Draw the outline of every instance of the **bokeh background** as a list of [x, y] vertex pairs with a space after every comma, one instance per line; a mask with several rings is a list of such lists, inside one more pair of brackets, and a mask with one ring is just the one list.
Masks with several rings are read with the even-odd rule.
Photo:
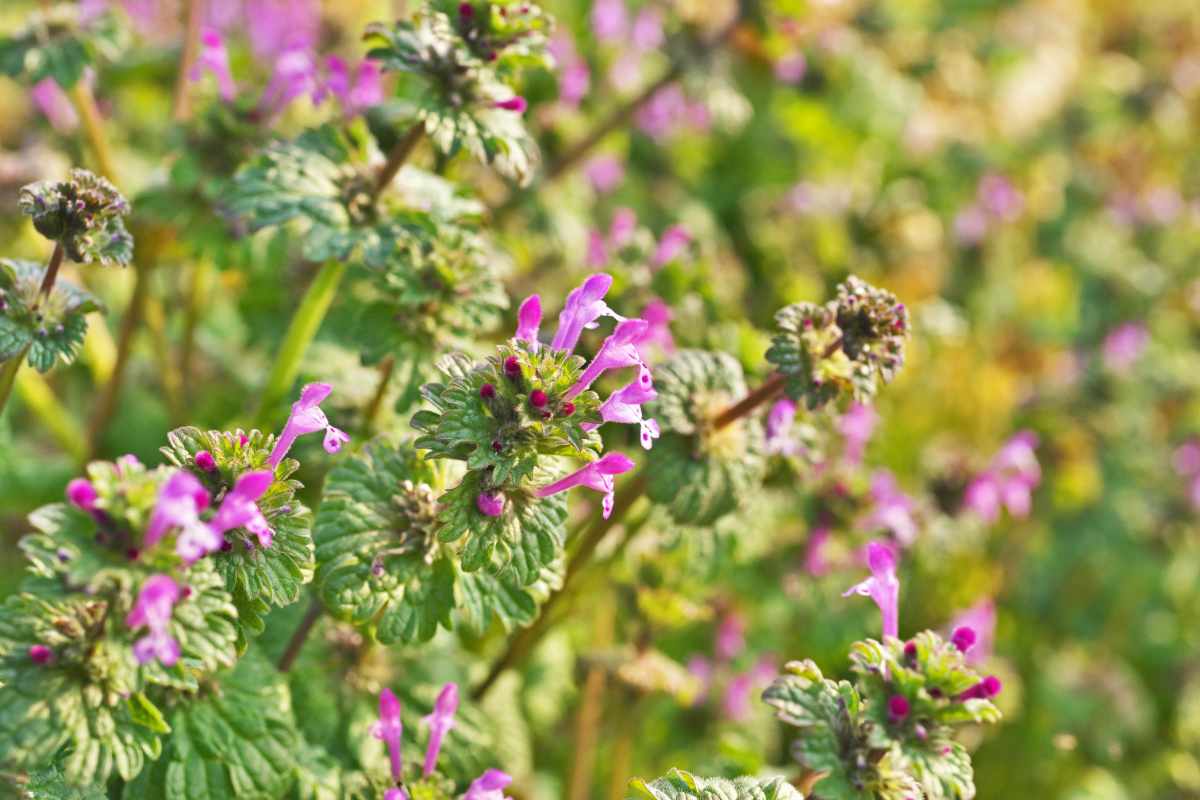
[[[840, 593], [862, 576], [853, 553], [881, 527], [910, 540], [902, 555], [901, 632], [947, 628], [962, 612], [994, 613], [994, 645], [980, 666], [1004, 679], [1001, 725], [971, 734], [980, 798], [1200, 798], [1200, 357], [1200, 4], [1175, 0], [763, 1], [722, 45], [681, 58], [683, 29], [717, 29], [733, 10], [723, 2], [552, 1], [559, 69], [527, 77], [528, 121], [551, 164], [598, 122], [680, 61], [680, 75], [563, 172], [504, 205], [511, 187], [465, 158], [416, 157], [505, 211], [493, 217], [510, 298], [539, 290], [548, 306], [599, 265], [618, 276], [616, 307], [630, 315], [657, 297], [670, 309], [674, 345], [727, 350], [762, 377], [773, 311], [790, 301], [821, 301], [849, 273], [893, 290], [913, 316], [908, 365], [875, 405], [873, 431], [831, 418], [804, 418], [778, 437], [769, 485], [747, 513], [706, 530], [680, 530], [651, 515], [620, 552], [610, 554], [567, 620], [537, 651], [532, 679], [495, 700], [493, 712], [512, 717], [509, 772], [522, 775], [528, 797], [565, 797], [582, 750], [595, 760], [582, 784], [597, 797], [618, 797], [628, 776], [654, 777], [673, 765], [700, 773], [738, 774], [788, 762], [779, 729], [754, 695], [774, 664], [810, 656], [829, 674], [845, 674], [847, 645], [877, 631], [875, 607]], [[245, 421], [296, 300], [310, 278], [289, 235], [247, 237], [211, 201], [227, 174], [171, 121], [182, 10], [167, 0], [131, 6], [131, 44], [95, 73], [94, 88], [134, 212], [139, 254], [154, 253], [149, 302], [135, 334], [123, 392], [105, 434], [89, 449], [87, 432], [134, 286], [133, 269], [88, 277], [112, 312], [95, 318], [84, 358], [39, 380], [26, 369], [0, 424], [0, 596], [14, 590], [22, 563], [16, 548], [28, 511], [58, 498], [84, 458], [132, 452], [152, 464], [168, 430], [182, 422], [218, 428]], [[0, 255], [44, 259], [48, 248], [16, 210], [16, 189], [90, 159], [73, 110], [0, 78]], [[349, 421], [370, 401], [374, 372], [360, 363], [351, 333], [354, 296], [340, 296], [305, 371], [340, 386], [329, 416]], [[1018, 431], [1034, 432], [1039, 470], [1027, 515], [1012, 505], [991, 517], [966, 491]], [[666, 660], [652, 679], [632, 668], [602, 684], [594, 741], [584, 746], [577, 724], [590, 665], [616, 643], [649, 642]], [[316, 5], [318, 51], [360, 59], [362, 24], [403, 12], [402, 5], [344, 0]], [[242, 93], [261, 91], [268, 72], [236, 36], [230, 43]], [[302, 99], [268, 124], [275, 135], [290, 135], [330, 114]], [[303, 477], [314, 498], [332, 460], [308, 442]], [[0, 7], [0, 30], [16, 29], [33, 4], [9, 0]], [[637, 236], [615, 247], [610, 226], [633, 211]], [[477, 643], [437, 643], [466, 666]], [[383, 424], [403, 430], [406, 398], [397, 397]], [[681, 244], [664, 265], [652, 256], [665, 235]], [[196, 331], [187, 374], [178, 368], [189, 325]], [[190, 207], [162, 186], [198, 187]], [[214, 103], [211, 85], [193, 86], [198, 108]], [[477, 336], [482, 345], [507, 335], [508, 321]], [[290, 630], [291, 608], [270, 629]]]

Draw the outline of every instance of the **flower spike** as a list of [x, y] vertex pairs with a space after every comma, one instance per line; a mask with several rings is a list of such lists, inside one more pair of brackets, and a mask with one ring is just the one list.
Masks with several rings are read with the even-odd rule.
[[650, 382], [650, 374], [637, 347], [647, 333], [649, 325], [642, 319], [625, 319], [618, 323], [612, 334], [606, 338], [597, 354], [581, 375], [577, 383], [568, 390], [566, 397], [570, 399], [589, 388], [594, 381], [607, 370], [637, 365], [643, 368], [639, 375], [639, 381]]
[[176, 551], [186, 563], [190, 564], [207, 554], [218, 550], [222, 543], [222, 536], [200, 520], [199, 514], [208, 507], [210, 500], [208, 493], [198, 479], [188, 472], [178, 471], [171, 476], [161, 489], [143, 540], [144, 547], [153, 547], [170, 528], [179, 528]]
[[867, 547], [867, 562], [873, 576], [849, 588], [842, 596], [857, 594], [871, 597], [881, 611], [883, 622], [883, 637], [898, 637], [898, 606], [899, 582], [895, 574], [896, 560], [892, 551], [887, 545], [877, 541], [871, 541]]

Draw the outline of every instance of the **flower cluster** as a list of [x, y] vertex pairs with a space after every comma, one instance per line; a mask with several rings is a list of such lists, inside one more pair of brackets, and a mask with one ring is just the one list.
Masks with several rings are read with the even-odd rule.
[[1038, 437], [1030, 431], [1021, 431], [1012, 437], [995, 456], [986, 470], [976, 476], [968, 486], [964, 496], [964, 506], [988, 523], [994, 522], [998, 517], [1002, 508], [1006, 508], [1013, 517], [1024, 518], [1029, 514], [1032, 501], [1032, 493], [1041, 481], [1041, 470], [1036, 454]]
[[127, 264], [132, 256], [133, 241], [122, 220], [131, 211], [128, 202], [108, 180], [83, 169], [73, 169], [66, 180], [37, 182], [22, 188], [18, 201], [21, 211], [30, 216], [37, 231], [50, 240], [61, 243], [67, 257], [79, 263]]
[[[403, 728], [400, 701], [389, 687], [382, 690], [379, 700], [379, 718], [372, 728], [372, 735], [383, 742], [388, 752], [392, 786], [385, 791], [384, 800], [410, 800], [414, 797], [426, 797], [430, 787], [444, 784], [436, 772], [437, 764], [446, 736], [455, 725], [455, 717], [459, 704], [458, 685], [447, 682], [439, 693], [431, 713], [422, 720], [430, 733], [420, 776], [406, 779], [402, 751]], [[504, 800], [503, 789], [511, 783], [511, 777], [497, 769], [488, 769], [471, 783], [461, 800]]]

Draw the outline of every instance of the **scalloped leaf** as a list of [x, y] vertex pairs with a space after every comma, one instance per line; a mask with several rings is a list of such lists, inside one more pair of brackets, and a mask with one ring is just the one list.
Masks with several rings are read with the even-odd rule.
[[181, 700], [169, 713], [170, 736], [165, 739], [162, 757], [124, 788], [124, 798], [156, 797], [166, 800], [215, 800], [235, 797], [253, 800], [270, 800], [281, 797], [295, 782], [300, 741], [292, 714], [289, 688], [283, 678], [263, 656], [252, 650], [230, 671], [219, 676], [219, 682], [190, 699]]
[[631, 781], [630, 788], [633, 793], [632, 800], [803, 800], [803, 795], [782, 777], [764, 778], [742, 777], [732, 780], [721, 778], [702, 778], [674, 768], [667, 776], [648, 783], [639, 779]]
[[45, 267], [34, 262], [8, 259], [1, 259], [0, 264], [0, 335], [0, 362], [27, 352], [28, 363], [40, 372], [46, 372], [60, 360], [65, 364], [72, 363], [77, 356], [88, 327], [87, 314], [103, 309], [99, 300], [89, 293], [65, 281], [58, 280], [48, 297], [39, 299], [39, 291]]
[[33, 11], [28, 15], [26, 27], [13, 35], [0, 38], [0, 73], [19, 79], [29, 85], [35, 84], [46, 78], [53, 78], [61, 87], [69, 89], [78, 82], [87, 67], [102, 58], [110, 60], [116, 57], [124, 46], [126, 39], [113, 14], [105, 13], [90, 21], [85, 29], [78, 21], [79, 11], [75, 4], [60, 3], [43, 10]]
[[761, 484], [765, 468], [762, 426], [753, 418], [742, 419], [720, 431], [711, 431], [709, 418], [747, 393], [740, 364], [728, 354], [686, 349], [655, 369], [655, 387], [659, 393], [648, 414], [658, 420], [663, 434], [647, 458], [647, 495], [656, 503], [665, 507], [680, 524], [708, 525], [733, 512], [752, 497]]

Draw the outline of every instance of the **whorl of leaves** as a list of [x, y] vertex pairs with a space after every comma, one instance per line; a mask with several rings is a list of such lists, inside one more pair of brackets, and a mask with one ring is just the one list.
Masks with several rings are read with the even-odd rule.
[[836, 298], [821, 306], [810, 303], [797, 303], [781, 309], [776, 315], [777, 333], [766, 356], [787, 379], [786, 390], [789, 396], [814, 410], [832, 401], [867, 400], [876, 394], [882, 385], [890, 382], [904, 362], [904, 347], [909, 328], [906, 308], [890, 292], [870, 286], [853, 275], [838, 287]]
[[[416, 118], [439, 151], [451, 155], [464, 148], [480, 161], [492, 165], [497, 171], [523, 185], [528, 183], [539, 159], [536, 143], [524, 126], [520, 112], [497, 107], [497, 103], [513, 99], [516, 93], [505, 81], [518, 65], [540, 62], [544, 45], [544, 18], [531, 7], [527, 14], [514, 14], [512, 22], [480, 22], [498, 17], [500, 6], [481, 2], [468, 17], [452, 11], [459, 24], [452, 22], [450, 14], [437, 11], [422, 11], [413, 20], [387, 25], [378, 22], [367, 27], [366, 38], [371, 48], [367, 56], [380, 62], [384, 69], [411, 74], [420, 80], [423, 90], [416, 102]], [[524, 29], [504, 27], [524, 24]], [[502, 46], [497, 52], [489, 49], [494, 45]], [[496, 52], [495, 61], [489, 61], [491, 52]]]
[[731, 780], [722, 778], [704, 778], [676, 769], [666, 776], [649, 783], [639, 779], [631, 780], [630, 789], [633, 793], [629, 800], [803, 800], [802, 794], [782, 777], [764, 778], [743, 777]]
[[103, 309], [98, 300], [89, 293], [61, 279], [56, 281], [49, 295], [44, 297], [39, 294], [45, 267], [34, 262], [0, 259], [0, 362], [25, 354], [29, 364], [41, 372], [47, 372], [58, 360], [69, 365], [77, 355], [87, 330], [87, 314]]
[[[294, 496], [303, 485], [290, 477], [300, 465], [295, 459], [285, 458], [274, 468], [274, 482], [256, 503], [274, 532], [271, 545], [265, 548], [258, 545], [256, 536], [240, 527], [225, 533], [228, 548], [209, 557], [229, 588], [238, 610], [240, 643], [244, 649], [245, 641], [263, 630], [265, 616], [272, 607], [289, 605], [299, 599], [302, 586], [311, 580], [315, 564], [311, 532], [312, 516], [310, 510]], [[171, 464], [189, 471], [203, 483], [211, 497], [211, 507], [216, 508], [241, 475], [270, 468], [267, 463], [275, 437], [256, 430], [241, 432], [202, 431], [193, 427], [184, 427], [168, 433], [168, 445], [160, 450]], [[217, 469], [210, 472], [196, 467], [195, 456], [206, 449], [213, 457]]]
[[128, 202], [108, 180], [83, 169], [72, 169], [67, 180], [38, 182], [24, 186], [19, 193], [18, 204], [21, 211], [32, 218], [35, 229], [48, 239], [61, 243], [67, 256], [75, 262], [86, 263], [98, 262], [104, 265], [127, 265], [133, 256], [133, 239], [126, 229], [123, 218], [131, 212]]
[[[541, 602], [559, 583], [562, 538], [551, 534], [544, 553], [535, 537], [528, 543], [519, 539], [508, 559], [488, 560], [467, 570], [461, 550], [478, 539], [444, 542], [439, 536], [437, 472], [408, 445], [376, 440], [357, 456], [339, 465], [330, 475], [315, 526], [318, 565], [317, 580], [323, 600], [334, 616], [362, 628], [369, 627], [382, 643], [427, 641], [442, 627], [450, 629], [462, 624], [479, 633], [496, 617], [507, 629], [531, 623]], [[557, 516], [547, 530], [562, 531], [562, 519]], [[538, 526], [527, 524], [521, 528], [530, 537]], [[547, 503], [543, 507], [562, 511], [561, 504]]]
[[0, 73], [17, 79], [30, 86], [48, 78], [52, 79], [64, 89], [70, 89], [81, 79], [87, 67], [102, 59], [111, 60], [118, 56], [125, 45], [127, 37], [111, 13], [103, 13], [89, 20], [86, 25], [80, 23], [81, 3], [59, 3], [50, 7], [29, 12], [26, 27], [10, 36], [0, 38]]
[[[913, 638], [907, 655], [905, 642], [890, 638], [885, 644], [870, 640], [854, 644], [851, 657], [857, 685], [825, 679], [813, 661], [792, 662], [764, 693], [763, 700], [776, 709], [778, 719], [800, 730], [792, 754], [809, 770], [826, 774], [814, 787], [820, 797], [838, 800], [907, 800], [910, 796], [945, 800], [969, 800], [975, 793], [971, 764], [965, 748], [953, 739], [953, 725], [996, 721], [1000, 715], [989, 699], [960, 699], [962, 693], [979, 682], [979, 676], [965, 665], [961, 652], [929, 631]], [[898, 720], [889, 716], [889, 699], [899, 695], [909, 702], [909, 712]]]
[[739, 508], [760, 486], [764, 469], [762, 426], [749, 417], [716, 431], [710, 422], [717, 413], [747, 394], [741, 365], [729, 354], [686, 349], [655, 369], [655, 387], [659, 396], [648, 411], [661, 426], [662, 436], [647, 456], [648, 497], [667, 508], [677, 523], [706, 526]]

